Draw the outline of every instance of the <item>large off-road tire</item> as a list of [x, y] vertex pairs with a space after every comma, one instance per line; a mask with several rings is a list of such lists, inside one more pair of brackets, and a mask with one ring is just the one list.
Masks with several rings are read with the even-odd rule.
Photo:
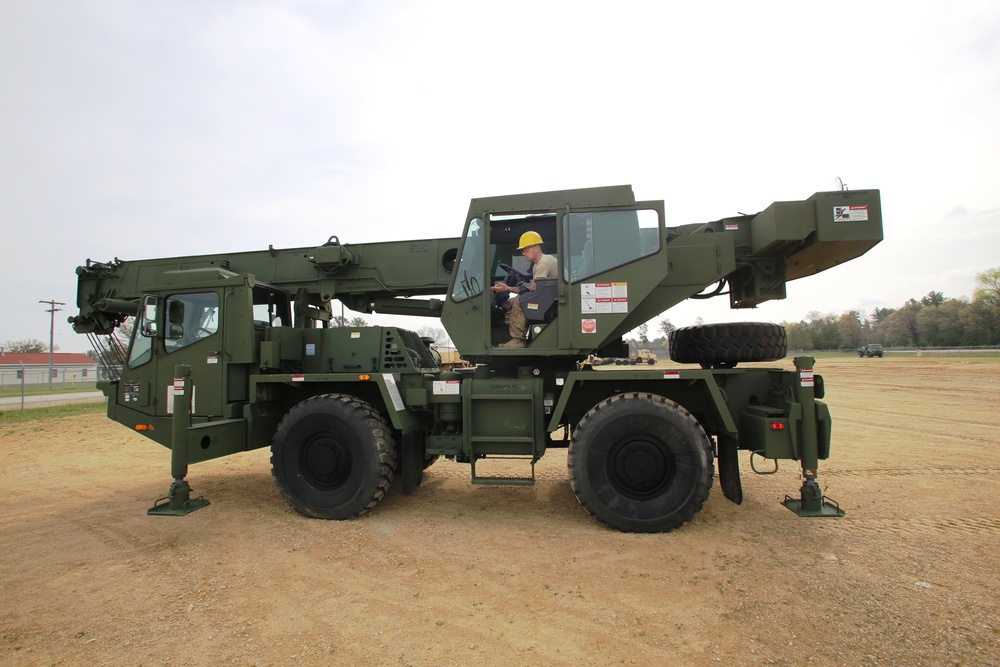
[[783, 326], [771, 323], [726, 323], [694, 326], [676, 329], [669, 334], [669, 355], [672, 360], [681, 363], [697, 363], [706, 367], [711, 366], [733, 367], [740, 362], [764, 362], [781, 360], [787, 353], [787, 335]]
[[667, 532], [692, 519], [707, 499], [713, 482], [713, 450], [711, 442], [699, 423], [688, 411], [673, 401], [657, 395], [633, 392], [614, 396], [599, 403], [582, 418], [573, 433], [568, 452], [568, 462], [571, 485], [580, 503], [594, 518], [611, 527], [626, 532]]
[[393, 478], [396, 451], [391, 432], [384, 418], [369, 404], [349, 395], [329, 394], [310, 398], [293, 407], [279, 423], [272, 445], [272, 473], [282, 496], [299, 512], [307, 516], [325, 519], [345, 519], [358, 516], [373, 508], [385, 494]]

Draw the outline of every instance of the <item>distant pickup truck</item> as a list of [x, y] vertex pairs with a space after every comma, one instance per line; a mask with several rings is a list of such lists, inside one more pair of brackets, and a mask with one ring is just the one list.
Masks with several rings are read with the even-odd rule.
[[857, 352], [859, 357], [884, 357], [884, 350], [882, 344], [869, 344], [862, 347], [858, 348]]

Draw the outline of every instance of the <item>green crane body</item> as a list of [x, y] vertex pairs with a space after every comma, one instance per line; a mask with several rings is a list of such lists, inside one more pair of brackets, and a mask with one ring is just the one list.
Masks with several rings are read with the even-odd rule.
[[[802, 201], [776, 202], [760, 213], [677, 227], [665, 225], [663, 201], [636, 201], [629, 185], [472, 199], [461, 238], [346, 244], [333, 237], [321, 246], [134, 261], [90, 262], [78, 268], [78, 314], [70, 318], [76, 332], [88, 334], [107, 361], [108, 416], [171, 449], [172, 485], [149, 513], [182, 515], [206, 505], [185, 482], [189, 464], [270, 445], [272, 472], [283, 496], [302, 514], [329, 519], [351, 518], [372, 509], [397, 476], [408, 494], [419, 487], [423, 470], [441, 456], [470, 465], [473, 483], [533, 485], [535, 464], [549, 447], [567, 447], [571, 486], [583, 506], [597, 520], [622, 531], [663, 532], [692, 519], [709, 495], [717, 457], [723, 494], [738, 504], [743, 499], [737, 451], [800, 462], [805, 480], [798, 498], [787, 496], [783, 504], [803, 516], [841, 516], [844, 512], [818, 490], [818, 461], [830, 455], [831, 419], [811, 357], [797, 357], [794, 370], [737, 364], [777, 361], [787, 353], [784, 331], [775, 324], [751, 323], [689, 327], [671, 333], [670, 358], [693, 365], [598, 371], [583, 362], [590, 356], [628, 356], [622, 335], [687, 299], [728, 294], [732, 308], [747, 308], [785, 296], [785, 284], [860, 256], [883, 239], [878, 190], [822, 192]], [[516, 247], [524, 231], [541, 234], [544, 253], [557, 256], [558, 277], [536, 282], [519, 297], [529, 325], [524, 348], [498, 348], [508, 337], [505, 310], [488, 287], [497, 281], [515, 285], [529, 270]], [[441, 370], [435, 350], [411, 330], [388, 326], [333, 326], [332, 300], [338, 300], [354, 311], [439, 317], [469, 368]], [[111, 349], [103, 341], [130, 317], [135, 318], [128, 348]]]

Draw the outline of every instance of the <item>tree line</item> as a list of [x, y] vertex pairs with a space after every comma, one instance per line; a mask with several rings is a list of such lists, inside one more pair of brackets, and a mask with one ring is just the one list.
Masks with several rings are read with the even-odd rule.
[[[977, 274], [972, 301], [964, 297], [950, 298], [938, 291], [932, 291], [919, 298], [911, 298], [898, 308], [876, 308], [867, 314], [857, 310], [835, 315], [811, 311], [804, 319], [797, 322], [780, 322], [787, 332], [789, 349], [825, 350], [855, 349], [869, 343], [880, 343], [887, 347], [925, 347], [992, 346], [1000, 345], [1000, 266]], [[650, 339], [648, 325], [639, 326], [635, 339], [628, 339], [631, 354], [644, 347], [666, 357], [670, 332], [676, 328], [668, 318], [659, 322], [659, 336]], [[704, 324], [699, 317], [694, 324]]]
[[783, 322], [788, 335], [789, 349], [853, 349], [869, 343], [879, 343], [889, 347], [912, 347], [992, 346], [1000, 344], [1000, 266], [977, 274], [972, 300], [962, 297], [950, 298], [938, 291], [932, 291], [919, 298], [911, 298], [898, 308], [875, 308], [869, 314], [851, 310], [839, 315], [810, 312], [804, 320], [792, 323]]

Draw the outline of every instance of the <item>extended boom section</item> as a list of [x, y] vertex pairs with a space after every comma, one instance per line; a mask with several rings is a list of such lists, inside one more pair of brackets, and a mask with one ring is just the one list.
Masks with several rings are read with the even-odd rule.
[[335, 235], [318, 247], [231, 253], [133, 261], [91, 262], [77, 268], [78, 282], [77, 304], [80, 313], [69, 320], [77, 333], [110, 334], [127, 316], [137, 314], [139, 299], [153, 287], [182, 283], [186, 272], [217, 271], [216, 275], [248, 275], [255, 281], [290, 293], [301, 312], [299, 327], [330, 320], [329, 304], [334, 297], [355, 311], [435, 316], [440, 313], [441, 301], [409, 298], [416, 296], [439, 295], [446, 291], [458, 251], [459, 239], [441, 239], [343, 245]]
[[[596, 371], [587, 358], [627, 356], [623, 335], [686, 299], [727, 295], [732, 308], [747, 308], [784, 296], [787, 282], [827, 270], [865, 253], [883, 238], [878, 190], [822, 192], [800, 201], [773, 203], [759, 213], [679, 226], [666, 224], [663, 201], [637, 201], [629, 185], [473, 199], [460, 237], [349, 245], [334, 237], [315, 247], [129, 261], [90, 262], [78, 268], [78, 313], [69, 320], [98, 344], [114, 371], [100, 385], [108, 398], [108, 416], [171, 450], [171, 486], [149, 513], [178, 516], [209, 505], [187, 483], [189, 464], [270, 446], [273, 476], [284, 498], [304, 516], [344, 520], [371, 511], [393, 482], [412, 494], [422, 482], [423, 471], [441, 457], [468, 464], [474, 484], [532, 485], [535, 463], [551, 448], [567, 447], [570, 483], [581, 504], [595, 519], [617, 530], [644, 532], [670, 531], [693, 518], [708, 498], [717, 464], [723, 495], [738, 504], [743, 498], [739, 453], [798, 463], [805, 481], [797, 496], [783, 503], [801, 516], [840, 516], [844, 511], [823, 495], [817, 482], [819, 462], [830, 456], [832, 423], [812, 357], [796, 357], [790, 370], [776, 365], [788, 352], [784, 329], [769, 323], [712, 324], [680, 329], [670, 335], [670, 365]], [[432, 342], [398, 326], [338, 326], [330, 307], [335, 298], [354, 311], [439, 317], [467, 366], [444, 365]], [[132, 324], [127, 348], [102, 340], [128, 321]], [[515, 327], [518, 310], [526, 326]]]

